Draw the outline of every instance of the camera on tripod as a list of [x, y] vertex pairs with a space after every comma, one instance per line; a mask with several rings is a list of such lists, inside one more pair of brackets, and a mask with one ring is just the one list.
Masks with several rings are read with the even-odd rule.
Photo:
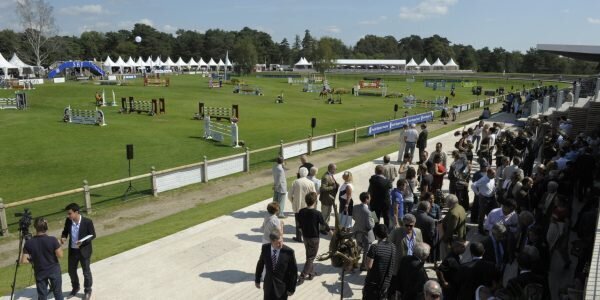
[[21, 217], [19, 221], [19, 231], [22, 237], [23, 236], [26, 240], [30, 238], [31, 238], [32, 234], [29, 231], [29, 227], [31, 226], [32, 220], [32, 216], [31, 211], [27, 208], [26, 207], [22, 213], [15, 213], [14, 217]]

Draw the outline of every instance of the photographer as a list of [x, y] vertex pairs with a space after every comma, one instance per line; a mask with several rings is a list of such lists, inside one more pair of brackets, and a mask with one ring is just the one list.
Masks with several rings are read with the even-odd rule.
[[35, 219], [34, 226], [37, 235], [26, 241], [21, 259], [21, 263], [33, 263], [35, 274], [36, 284], [38, 299], [47, 299], [48, 291], [48, 283], [55, 299], [63, 300], [62, 289], [62, 281], [60, 265], [58, 261], [64, 254], [57, 238], [46, 235], [48, 228], [47, 220], [41, 217]]

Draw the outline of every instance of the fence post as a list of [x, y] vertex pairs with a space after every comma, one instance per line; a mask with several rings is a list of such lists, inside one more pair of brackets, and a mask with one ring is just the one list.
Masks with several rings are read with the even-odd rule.
[[153, 196], [156, 197], [158, 196], [156, 178], [156, 170], [154, 166], [152, 166], [151, 169], [151, 187]]
[[83, 180], [84, 198], [87, 215], [92, 214], [92, 210], [90, 193], [90, 189], [87, 180]]
[[336, 149], [337, 149], [338, 136], [337, 129], [334, 129], [333, 144], [333, 148]]
[[245, 147], [245, 155], [246, 153], [245, 160], [245, 172], [247, 172], [247, 174], [250, 170], [250, 151], [249, 147]]
[[354, 130], [354, 143], [355, 145], [358, 141], [358, 130], [356, 125], [355, 123]]
[[8, 233], [8, 228], [7, 224], [6, 211], [2, 198], [0, 198], [0, 233], [2, 236], [6, 236]]
[[308, 155], [312, 155], [312, 136], [310, 135], [308, 136], [307, 145]]
[[202, 169], [203, 173], [202, 182], [206, 183], [207, 181], [208, 183], [208, 168], [207, 157], [205, 156], [203, 156], [203, 167]]

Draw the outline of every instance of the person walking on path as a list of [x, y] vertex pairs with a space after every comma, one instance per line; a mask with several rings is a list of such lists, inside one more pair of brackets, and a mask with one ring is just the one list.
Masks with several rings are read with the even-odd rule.
[[[334, 177], [336, 170], [336, 165], [331, 162], [328, 166], [328, 170], [321, 179], [320, 194], [319, 198], [321, 202], [321, 212], [326, 224], [329, 224], [330, 217], [332, 210], [333, 205], [339, 188], [339, 184], [337, 182]], [[328, 230], [327, 231], [325, 227], [321, 227], [321, 234], [327, 234]]]
[[319, 237], [319, 226], [325, 226], [327, 225], [324, 220], [321, 213], [315, 208], [317, 199], [317, 195], [315, 192], [311, 192], [306, 195], [305, 200], [307, 207], [301, 209], [298, 214], [299, 216], [299, 223], [302, 233], [306, 254], [306, 262], [299, 278], [299, 285], [305, 280], [312, 280], [317, 274], [314, 272], [313, 263], [318, 251], [320, 238]]
[[406, 146], [405, 147], [405, 154], [410, 154], [410, 161], [412, 165], [412, 163], [414, 156], [414, 152], [416, 144], [419, 134], [415, 127], [416, 127], [414, 123], [410, 125], [410, 129], [406, 130], [405, 133], [404, 138]]
[[302, 242], [301, 229], [299, 225], [299, 217], [298, 213], [302, 208], [306, 207], [305, 196], [311, 192], [316, 192], [314, 183], [306, 177], [308, 173], [308, 169], [301, 167], [299, 171], [300, 178], [296, 179], [293, 183], [289, 195], [289, 199], [292, 203], [293, 210], [295, 214], [296, 231], [296, 235], [293, 239], [297, 242]]
[[427, 126], [426, 124], [422, 124], [421, 127], [421, 132], [419, 133], [417, 141], [416, 146], [419, 150], [419, 160], [418, 164], [425, 163], [421, 159], [425, 150], [427, 146], [428, 133]]
[[264, 268], [265, 271], [264, 283], [263, 287], [265, 300], [284, 300], [295, 293], [298, 278], [297, 267], [294, 250], [283, 244], [283, 237], [277, 233], [270, 233], [270, 243], [263, 244], [257, 264], [255, 274], [255, 287], [261, 289], [261, 277]]
[[277, 157], [277, 163], [272, 169], [273, 176], [274, 180], [273, 189], [274, 192], [273, 201], [279, 203], [279, 208], [278, 217], [285, 218], [284, 214], [286, 194], [287, 194], [287, 185], [284, 167], [283, 166], [284, 161], [282, 157]]

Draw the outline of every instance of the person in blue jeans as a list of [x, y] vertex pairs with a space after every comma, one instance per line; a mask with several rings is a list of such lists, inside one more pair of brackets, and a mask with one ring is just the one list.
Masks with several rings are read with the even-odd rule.
[[406, 190], [407, 182], [405, 179], [399, 179], [396, 183], [396, 187], [391, 190], [391, 202], [392, 204], [390, 214], [391, 218], [393, 221], [393, 228], [390, 228], [390, 230], [402, 226], [402, 219], [404, 215], [404, 198], [403, 194]]

